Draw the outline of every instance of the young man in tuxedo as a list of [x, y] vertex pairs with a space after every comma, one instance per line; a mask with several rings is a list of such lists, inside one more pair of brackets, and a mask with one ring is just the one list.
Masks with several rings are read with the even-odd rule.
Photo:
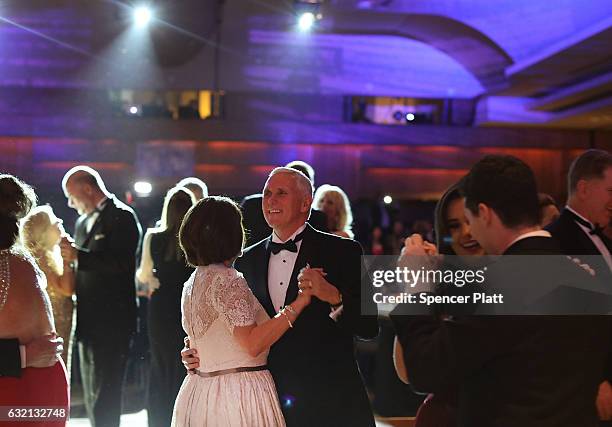
[[[374, 420], [354, 356], [353, 337], [373, 338], [377, 335], [378, 327], [375, 317], [361, 316], [361, 247], [357, 242], [317, 231], [307, 223], [313, 196], [312, 182], [302, 173], [290, 168], [278, 168], [271, 172], [263, 191], [263, 210], [266, 221], [273, 229], [272, 236], [246, 249], [243, 256], [236, 261], [236, 269], [243, 273], [254, 294], [271, 317], [297, 296], [300, 287], [311, 287], [315, 298], [293, 326], [271, 349], [268, 358], [268, 367], [274, 378], [285, 418], [288, 426], [374, 426]], [[183, 350], [183, 359], [189, 369], [199, 366], [193, 350]]]
[[122, 387], [131, 338], [136, 328], [137, 308], [136, 304], [135, 277], [136, 255], [141, 236], [141, 227], [133, 210], [108, 192], [98, 172], [86, 166], [78, 166], [68, 171], [63, 178], [62, 185], [70, 207], [78, 211], [80, 215], [76, 223], [74, 244], [66, 239], [61, 242], [62, 257], [75, 263], [76, 272], [77, 320], [76, 334], [86, 410], [93, 427], [119, 426], [121, 411]]
[[[594, 270], [602, 286], [608, 287], [612, 286], [612, 242], [604, 233], [604, 229], [609, 225], [612, 218], [612, 156], [609, 152], [601, 150], [588, 150], [575, 159], [568, 172], [568, 197], [567, 204], [561, 213], [560, 217], [546, 228], [558, 243], [564, 253], [572, 256], [588, 255], [588, 263]], [[597, 400], [597, 405], [600, 416], [603, 420], [612, 420], [612, 387], [610, 381], [612, 377], [612, 372], [608, 372], [605, 376], [609, 379], [600, 384]]]
[[[597, 387], [603, 373], [609, 346], [601, 337], [611, 332], [610, 321], [605, 317], [570, 316], [564, 317], [536, 316], [463, 316], [442, 320], [433, 317], [402, 315], [402, 308], [397, 308], [391, 316], [396, 328], [398, 339], [404, 350], [404, 361], [411, 384], [420, 391], [437, 393], [450, 389], [458, 389], [457, 425], [466, 427], [503, 426], [543, 427], [578, 425], [585, 427], [594, 427], [599, 425], [594, 403]], [[535, 178], [528, 166], [519, 159], [509, 156], [487, 156], [474, 165], [464, 179], [462, 187], [471, 234], [489, 255], [561, 255], [560, 251], [549, 233], [539, 228], [539, 207]], [[537, 273], [539, 278], [551, 277], [542, 286], [583, 283], [591, 277], [565, 257], [561, 256], [559, 262]], [[530, 279], [534, 272], [509, 268], [507, 264], [517, 257], [504, 257], [488, 267], [487, 276], [511, 274], [518, 286], [526, 280], [535, 289], [541, 284]], [[571, 272], [576, 281], [568, 283], [567, 274], [557, 274], [556, 270]]]

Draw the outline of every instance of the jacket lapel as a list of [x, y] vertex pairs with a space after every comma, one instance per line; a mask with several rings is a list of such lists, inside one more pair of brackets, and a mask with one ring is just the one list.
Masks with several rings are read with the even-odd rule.
[[83, 229], [87, 234], [83, 243], [81, 246], [86, 248], [91, 240], [91, 239], [95, 234], [101, 223], [102, 217], [109, 209], [109, 205], [113, 204], [113, 200], [110, 196], [105, 203], [102, 210], [99, 213], [88, 234], [86, 231], [87, 223], [87, 216], [83, 221]]
[[576, 254], [581, 254], [600, 255], [599, 251], [593, 242], [574, 220], [572, 214], [564, 208], [561, 216], [563, 227], [566, 232], [572, 236], [571, 240], [574, 244], [573, 252]]
[[271, 235], [261, 246], [257, 253], [254, 265], [255, 270], [255, 277], [258, 278], [254, 291], [256, 296], [270, 317], [274, 317], [276, 314], [269, 294], [268, 285], [268, 268], [270, 256], [269, 242], [271, 238]]

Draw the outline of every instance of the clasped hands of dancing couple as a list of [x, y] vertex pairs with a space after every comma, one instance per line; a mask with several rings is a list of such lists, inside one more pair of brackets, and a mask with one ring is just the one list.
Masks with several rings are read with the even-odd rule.
[[[307, 298], [305, 306], [309, 305], [311, 297], [316, 297], [322, 301], [329, 300], [338, 302], [330, 305], [334, 308], [339, 307], [342, 303], [342, 297], [338, 290], [325, 279], [326, 273], [323, 268], [314, 267], [310, 267], [308, 263], [305, 268], [301, 269], [298, 275], [299, 298]], [[197, 355], [197, 350], [190, 348], [191, 344], [188, 337], [184, 338], [185, 347], [181, 352], [182, 362], [189, 374], [194, 374], [199, 373], [197, 369], [200, 365], [200, 361]], [[293, 312], [290, 303], [288, 311]], [[281, 311], [278, 316], [283, 315]]]

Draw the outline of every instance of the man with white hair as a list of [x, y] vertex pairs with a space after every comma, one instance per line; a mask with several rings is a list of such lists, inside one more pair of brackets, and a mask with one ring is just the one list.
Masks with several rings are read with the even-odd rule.
[[78, 211], [80, 215], [75, 226], [75, 243], [64, 239], [61, 244], [63, 259], [74, 262], [76, 269], [77, 322], [76, 334], [86, 410], [93, 427], [120, 426], [122, 387], [131, 337], [135, 330], [137, 313], [135, 287], [135, 277], [136, 254], [141, 235], [141, 227], [133, 210], [108, 192], [98, 172], [88, 166], [77, 166], [67, 172], [61, 182], [70, 207]]
[[[374, 420], [354, 356], [353, 337], [373, 338], [377, 335], [378, 327], [375, 317], [362, 316], [360, 312], [361, 248], [357, 242], [318, 231], [308, 224], [313, 194], [312, 182], [301, 172], [287, 167], [273, 169], [264, 186], [262, 208], [266, 221], [274, 230], [270, 237], [246, 249], [243, 256], [236, 261], [236, 268], [243, 273], [254, 294], [271, 317], [296, 298], [301, 287], [311, 287], [314, 298], [289, 331], [272, 346], [268, 358], [268, 367], [274, 378], [285, 418], [288, 426], [374, 426]], [[189, 369], [200, 366], [194, 349], [183, 351], [183, 360]]]
[[[244, 198], [241, 203], [241, 207], [243, 214], [243, 222], [244, 226], [247, 231], [247, 240], [246, 245], [250, 246], [268, 237], [273, 231], [266, 221], [262, 211], [262, 193], [257, 193]], [[316, 229], [324, 232], [328, 232], [326, 215], [321, 211], [311, 208], [310, 216], [307, 222]], [[310, 180], [314, 187], [315, 181], [315, 171], [308, 163], [299, 160], [295, 160], [285, 165], [286, 168], [291, 168], [301, 172]]]

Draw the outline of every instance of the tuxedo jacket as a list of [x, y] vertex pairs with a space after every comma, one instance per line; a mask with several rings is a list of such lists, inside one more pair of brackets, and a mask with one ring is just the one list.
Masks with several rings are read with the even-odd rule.
[[84, 341], [103, 335], [133, 332], [136, 326], [137, 305], [136, 301], [135, 280], [136, 255], [141, 236], [141, 227], [133, 210], [113, 196], [109, 198], [89, 232], [86, 231], [87, 215], [82, 215], [77, 221], [75, 228], [75, 242], [78, 247], [78, 267], [76, 277], [77, 315], [77, 339]]
[[[563, 209], [559, 218], [546, 227], [561, 248], [562, 252], [568, 255], [589, 255], [588, 262], [595, 271], [598, 279], [601, 284], [608, 288], [612, 287], [612, 273], [606, 262], [601, 256], [599, 250], [574, 219], [572, 214], [566, 209]], [[604, 377], [612, 384], [612, 352], [608, 360]], [[612, 245], [609, 239], [604, 237], [602, 241], [612, 253]], [[612, 343], [612, 336], [609, 338]]]
[[14, 338], [5, 338], [0, 340], [0, 376], [21, 377], [21, 359], [18, 339]]
[[[608, 316], [465, 316], [442, 321], [428, 316], [403, 316], [396, 310], [391, 315], [399, 340], [405, 350], [404, 359], [412, 386], [422, 392], [439, 392], [458, 389], [457, 414], [457, 425], [468, 427], [522, 426], [527, 427], [579, 426], [583, 427], [598, 426], [595, 400], [609, 351], [609, 341], [601, 338], [609, 335], [612, 329]], [[553, 239], [544, 237], [532, 237], [516, 242], [506, 251], [505, 255], [557, 255], [562, 254]], [[583, 280], [595, 280], [585, 272], [578, 276]]]
[[[254, 194], [244, 198], [241, 203], [241, 207], [244, 221], [244, 226], [247, 231], [247, 246], [252, 245], [270, 236], [272, 230], [265, 220], [262, 209], [262, 194]], [[320, 231], [326, 232], [328, 231], [326, 215], [322, 212], [317, 210], [311, 209], [311, 214], [308, 221], [314, 228]]]
[[[572, 215], [567, 209], [563, 209], [559, 218], [549, 225], [546, 228], [557, 242], [563, 253], [569, 255], [593, 255], [602, 256], [598, 249], [592, 241], [575, 221]], [[588, 264], [591, 264], [601, 281], [612, 287], [612, 273], [610, 269], [603, 258], [589, 258]], [[602, 239], [608, 250], [612, 252], [612, 242], [604, 236]]]
[[[354, 336], [373, 339], [379, 331], [375, 316], [361, 316], [361, 247], [357, 242], [317, 231], [307, 224], [288, 288], [285, 303], [290, 304], [298, 295], [297, 277], [300, 270], [308, 264], [312, 267], [322, 267], [327, 274], [326, 279], [341, 291], [343, 298], [343, 312], [336, 322], [330, 318], [330, 306], [314, 297], [290, 329], [272, 346], [268, 358], [268, 367], [274, 378], [285, 418], [289, 426], [373, 426], [374, 422], [368, 399], [355, 361], [353, 341]], [[245, 250], [244, 255], [235, 262], [237, 270], [242, 272], [254, 294], [271, 317], [275, 315], [268, 289], [268, 267], [270, 255], [268, 238]]]

